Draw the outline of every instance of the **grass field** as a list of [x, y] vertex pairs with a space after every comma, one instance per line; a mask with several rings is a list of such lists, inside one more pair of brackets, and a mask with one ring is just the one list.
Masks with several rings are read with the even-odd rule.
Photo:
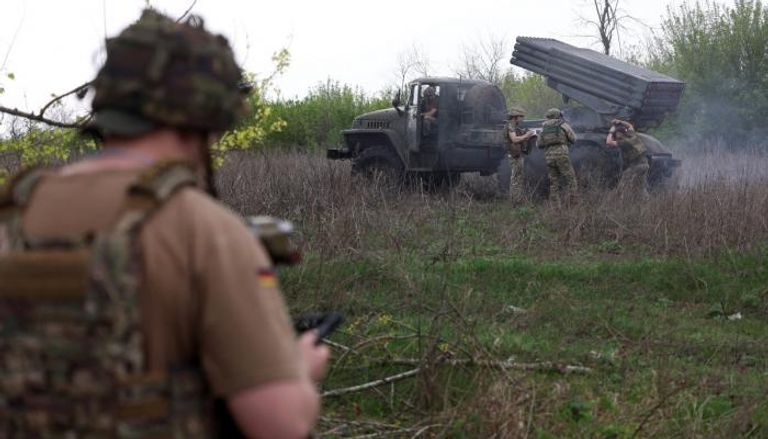
[[322, 390], [328, 392], [320, 432], [326, 437], [607, 437], [768, 437], [768, 177], [768, 158], [757, 152], [735, 155], [712, 152], [686, 157], [680, 189], [640, 203], [612, 192], [586, 193], [581, 204], [569, 208], [549, 203], [514, 205], [508, 200], [487, 197], [484, 179], [470, 179], [451, 194], [387, 193], [350, 177], [348, 164], [327, 162], [323, 157], [293, 154], [242, 157], [229, 163], [218, 181], [226, 201], [244, 213], [269, 213], [295, 221], [308, 254], [301, 265], [280, 271], [291, 311], [340, 310], [348, 317], [343, 329], [332, 337], [335, 358]]

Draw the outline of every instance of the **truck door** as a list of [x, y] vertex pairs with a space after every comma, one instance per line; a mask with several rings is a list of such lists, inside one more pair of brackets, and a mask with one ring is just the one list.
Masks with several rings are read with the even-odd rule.
[[421, 138], [421, 128], [422, 122], [420, 114], [420, 88], [419, 84], [411, 84], [410, 95], [407, 110], [406, 137], [409, 150], [415, 152], [419, 151], [419, 149]]

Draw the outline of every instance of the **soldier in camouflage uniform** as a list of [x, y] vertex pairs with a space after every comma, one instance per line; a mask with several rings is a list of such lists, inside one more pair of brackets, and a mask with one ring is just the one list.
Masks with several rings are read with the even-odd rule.
[[550, 185], [549, 196], [551, 200], [559, 197], [562, 185], [562, 190], [567, 196], [566, 200], [574, 199], [577, 195], [578, 186], [576, 176], [569, 155], [569, 147], [576, 141], [576, 135], [570, 126], [564, 121], [561, 111], [555, 107], [546, 112], [546, 120], [543, 124], [543, 128], [538, 140], [538, 147], [544, 150], [545, 160], [547, 164]]
[[327, 346], [316, 346], [316, 334], [308, 333], [296, 339], [268, 253], [237, 215], [210, 196], [210, 144], [236, 121], [245, 108], [241, 74], [226, 38], [207, 32], [198, 16], [179, 23], [150, 9], [118, 36], [107, 41], [107, 59], [94, 81], [93, 118], [85, 131], [104, 141], [101, 152], [57, 169], [35, 170], [17, 175], [0, 193], [0, 437], [69, 437], [112, 438], [233, 436], [237, 431], [249, 437], [307, 437], [317, 419], [320, 399], [314, 383], [323, 376], [329, 353]]
[[529, 145], [529, 140], [536, 136], [535, 132], [522, 127], [522, 123], [525, 115], [521, 109], [512, 109], [508, 115], [508, 120], [506, 129], [508, 144], [508, 155], [512, 172], [511, 188], [511, 194], [514, 200], [519, 202], [525, 200], [524, 187], [524, 155], [530, 154]]
[[621, 150], [623, 162], [623, 170], [618, 187], [623, 193], [633, 194], [644, 199], [648, 197], [647, 184], [649, 165], [646, 155], [646, 147], [642, 141], [636, 133], [632, 124], [615, 118], [612, 122], [612, 126], [606, 141], [608, 148], [618, 148]]

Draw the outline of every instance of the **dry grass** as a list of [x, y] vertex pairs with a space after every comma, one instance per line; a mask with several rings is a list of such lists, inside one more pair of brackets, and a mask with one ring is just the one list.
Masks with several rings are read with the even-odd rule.
[[309, 250], [328, 256], [369, 249], [374, 242], [388, 249], [419, 249], [428, 240], [445, 233], [448, 226], [455, 232], [456, 221], [478, 220], [472, 227], [475, 239], [495, 244], [505, 251], [544, 254], [582, 251], [585, 246], [597, 246], [609, 253], [637, 248], [645, 254], [693, 257], [718, 255], [727, 250], [747, 253], [768, 240], [768, 156], [754, 151], [738, 154], [711, 152], [684, 157], [679, 188], [655, 195], [648, 201], [638, 200], [615, 191], [595, 191], [584, 193], [579, 205], [569, 206], [546, 202], [521, 206], [492, 196], [494, 183], [487, 178], [469, 177], [451, 194], [432, 194], [411, 190], [393, 193], [351, 176], [348, 163], [331, 161], [316, 155], [277, 153], [262, 155], [239, 155], [230, 158], [218, 181], [224, 200], [242, 213], [267, 213], [293, 220], [304, 233]]

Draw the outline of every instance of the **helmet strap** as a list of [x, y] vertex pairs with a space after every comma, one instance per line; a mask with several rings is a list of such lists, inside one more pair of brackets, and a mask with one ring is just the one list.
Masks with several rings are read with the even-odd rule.
[[200, 147], [202, 149], [200, 154], [203, 159], [204, 180], [207, 193], [214, 198], [218, 198], [218, 192], [216, 188], [214, 174], [213, 161], [211, 147], [214, 138], [212, 133], [208, 132], [201, 133], [204, 137]]

